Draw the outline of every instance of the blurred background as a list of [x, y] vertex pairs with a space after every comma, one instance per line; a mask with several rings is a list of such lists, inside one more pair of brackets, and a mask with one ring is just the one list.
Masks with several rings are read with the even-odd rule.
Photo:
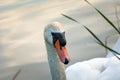
[[[108, 40], [109, 46], [112, 47], [116, 41], [118, 37], [112, 35], [116, 35], [117, 33], [96, 11], [83, 0], [0, 0], [0, 80], [12, 80], [13, 77], [18, 70], [21, 69], [21, 71], [19, 75], [16, 79], [17, 80], [51, 80], [51, 77], [48, 64], [46, 50], [44, 42], [44, 38], [43, 34], [44, 28], [47, 24], [52, 22], [57, 21], [61, 23], [65, 26], [67, 43], [67, 47], [71, 60], [70, 64], [68, 66], [77, 62], [97, 57], [102, 57], [106, 56], [106, 52], [104, 48], [96, 44], [95, 40], [84, 28], [84, 27], [62, 16], [61, 13], [63, 13], [70, 16], [85, 25], [90, 29], [104, 42], [106, 38], [106, 37], [110, 36]], [[102, 12], [117, 26], [118, 26], [118, 22], [120, 21], [116, 19], [116, 10], [117, 12], [118, 18], [120, 18], [120, 1], [118, 0], [87, 0]]]

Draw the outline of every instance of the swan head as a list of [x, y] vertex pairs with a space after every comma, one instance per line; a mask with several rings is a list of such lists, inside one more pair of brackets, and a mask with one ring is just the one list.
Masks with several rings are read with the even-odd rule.
[[52, 45], [56, 50], [57, 53], [62, 63], [67, 64], [69, 63], [70, 59], [70, 58], [67, 52], [66, 48], [66, 44], [65, 33], [63, 25], [58, 22], [54, 22], [50, 24], [49, 24], [45, 27], [44, 36], [44, 37], [48, 44]]

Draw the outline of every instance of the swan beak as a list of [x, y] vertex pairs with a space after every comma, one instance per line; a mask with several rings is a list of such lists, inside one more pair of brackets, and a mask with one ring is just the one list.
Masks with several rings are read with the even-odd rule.
[[57, 52], [60, 59], [64, 64], [68, 64], [70, 60], [70, 58], [68, 54], [67, 50], [65, 46], [61, 46], [59, 41], [58, 39], [55, 43], [55, 47]]

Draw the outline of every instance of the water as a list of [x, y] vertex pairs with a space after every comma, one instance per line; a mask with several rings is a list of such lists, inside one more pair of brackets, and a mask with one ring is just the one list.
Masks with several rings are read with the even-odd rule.
[[[74, 62], [85, 60], [96, 57], [102, 57], [106, 55], [105, 52], [104, 48], [101, 47], [96, 44], [94, 40], [86, 30], [80, 25], [61, 16], [61, 13], [64, 13], [76, 19], [83, 24], [87, 26], [93, 31], [104, 41], [105, 37], [109, 35], [116, 34], [116, 32], [112, 29], [114, 28], [109, 27], [110, 25], [103, 20], [101, 16], [96, 13], [96, 11], [83, 1], [73, 0], [17, 0], [0, 0], [0, 71], [1, 69], [0, 74], [5, 73], [4, 77], [0, 76], [1, 80], [6, 80], [16, 72], [16, 67], [19, 68], [26, 66], [23, 70], [22, 75], [17, 79], [20, 80], [26, 80], [30, 80], [30, 77], [28, 78], [29, 75], [24, 76], [24, 72], [25, 73], [27, 74], [26, 70], [28, 67], [28, 66], [32, 68], [33, 75], [36, 71], [36, 69], [41, 72], [42, 71], [43, 72], [44, 70], [44, 75], [42, 74], [38, 74], [42, 76], [38, 76], [35, 79], [36, 75], [31, 76], [36, 80], [39, 78], [42, 80], [46, 80], [47, 75], [49, 79], [50, 78], [49, 67], [47, 63], [47, 58], [46, 51], [44, 43], [43, 34], [44, 27], [49, 23], [54, 21], [58, 21], [62, 23], [65, 27], [66, 31], [66, 37], [68, 42], [67, 47], [69, 53], [71, 57], [71, 64], [76, 63]], [[114, 6], [115, 4], [113, 0], [106, 1], [102, 0], [97, 1], [93, 0], [91, 0], [91, 3], [97, 7], [99, 9], [116, 24], [116, 19], [114, 13]], [[118, 16], [120, 16], [120, 1], [116, 0], [116, 4], [118, 12]], [[4, 70], [10, 70], [9, 77]], [[116, 40], [116, 38], [115, 38], [112, 43], [110, 44], [113, 44]], [[29, 72], [31, 70], [27, 70]]]

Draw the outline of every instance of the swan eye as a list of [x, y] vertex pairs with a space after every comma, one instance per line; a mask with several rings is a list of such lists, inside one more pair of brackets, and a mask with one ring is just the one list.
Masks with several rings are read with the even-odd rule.
[[53, 43], [55, 46], [55, 43], [58, 39], [60, 42], [60, 46], [65, 46], [66, 45], [65, 32], [61, 33], [55, 32], [50, 33], [52, 34], [53, 39]]

